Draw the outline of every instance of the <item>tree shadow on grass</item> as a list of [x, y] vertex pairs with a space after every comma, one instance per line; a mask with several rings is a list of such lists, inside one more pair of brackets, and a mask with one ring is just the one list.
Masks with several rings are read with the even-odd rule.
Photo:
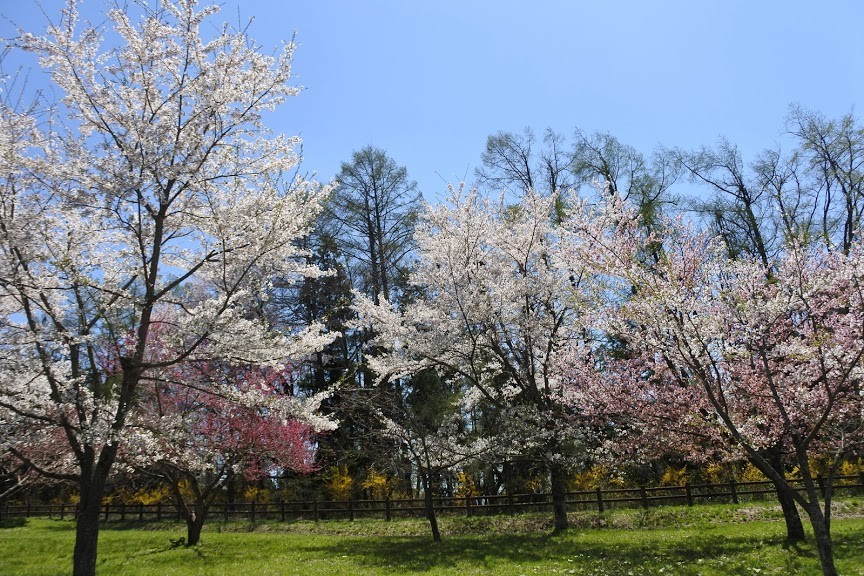
[[0, 529], [17, 528], [24, 527], [27, 523], [27, 519], [22, 517], [14, 517], [10, 518], [0, 519]]
[[0, 521], [0, 529], [5, 528], [10, 528], [31, 527], [40, 531], [61, 532], [67, 532], [74, 529], [74, 521], [70, 519], [61, 520], [57, 518], [33, 517], [35, 518], [19, 518], [8, 518]]
[[[449, 537], [436, 546], [426, 538], [380, 538], [358, 539], [318, 547], [327, 554], [351, 556], [358, 564], [379, 568], [388, 568], [401, 573], [427, 572], [431, 570], [475, 567], [490, 569], [496, 566], [552, 564], [591, 567], [603, 574], [631, 574], [651, 573], [661, 566], [675, 566], [675, 574], [694, 575], [703, 571], [702, 561], [715, 562], [719, 559], [728, 559], [730, 564], [759, 550], [768, 549], [782, 550], [782, 538], [755, 539], [751, 536], [737, 537], [719, 534], [709, 534], [669, 539], [644, 537], [637, 534], [630, 540], [625, 533], [610, 541], [581, 538], [577, 531], [561, 535], [501, 535]], [[795, 552], [794, 556], [809, 559], [816, 557], [812, 547], [805, 546]]]
[[320, 550], [330, 554], [351, 556], [358, 563], [370, 566], [399, 568], [403, 572], [424, 572], [434, 568], [449, 568], [465, 562], [481, 565], [500, 559], [529, 562], [537, 561], [556, 550], [559, 545], [551, 535], [528, 535], [522, 536], [503, 535], [490, 537], [470, 536], [446, 537], [440, 544], [434, 544], [428, 537], [364, 538], [353, 539], [349, 542], [342, 541], [329, 545], [318, 546]]
[[126, 531], [173, 531], [182, 530], [185, 534], [186, 528], [185, 521], [173, 519], [160, 519], [162, 520], [150, 519], [142, 520], [130, 519], [122, 520], [112, 519], [107, 521], [103, 520], [100, 524], [101, 529], [107, 530]]

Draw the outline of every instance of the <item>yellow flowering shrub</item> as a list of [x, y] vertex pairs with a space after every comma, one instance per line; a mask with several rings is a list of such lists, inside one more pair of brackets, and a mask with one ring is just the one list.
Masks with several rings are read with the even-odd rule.
[[612, 472], [607, 466], [596, 465], [589, 468], [572, 473], [568, 481], [567, 487], [569, 491], [590, 491], [598, 488], [620, 488], [624, 486], [624, 481], [619, 476], [613, 476]]
[[454, 495], [460, 498], [475, 496], [479, 495], [479, 491], [475, 481], [470, 475], [463, 471], [461, 471], [456, 474], [457, 486]]
[[[372, 499], [384, 499], [391, 493], [391, 479], [386, 473], [380, 472], [373, 468], [368, 474], [361, 484], [362, 488], [369, 490]], [[350, 486], [348, 490], [350, 491]]]
[[347, 467], [332, 467], [329, 472], [325, 488], [331, 500], [346, 500], [350, 499], [353, 490], [354, 480], [347, 470]]
[[679, 469], [667, 465], [660, 479], [660, 486], [681, 486], [687, 483], [687, 479], [688, 479], [686, 466]]

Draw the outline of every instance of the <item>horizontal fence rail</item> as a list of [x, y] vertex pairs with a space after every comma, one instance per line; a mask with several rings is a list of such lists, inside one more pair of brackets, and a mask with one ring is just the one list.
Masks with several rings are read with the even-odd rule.
[[[568, 511], [605, 511], [609, 509], [665, 506], [714, 502], [739, 503], [746, 501], [772, 499], [775, 492], [771, 481], [731, 482], [717, 484], [687, 484], [675, 486], [620, 488], [567, 492], [566, 499]], [[212, 519], [261, 521], [316, 520], [353, 520], [361, 518], [421, 517], [425, 511], [423, 498], [389, 499], [391, 498], [326, 501], [298, 501], [237, 503], [233, 504], [214, 503], [210, 506], [208, 516]], [[433, 498], [436, 513], [472, 516], [552, 511], [551, 493], [456, 496]], [[103, 520], [142, 521], [179, 519], [178, 512], [169, 501], [148, 505], [138, 504], [107, 503], [103, 505]], [[77, 507], [73, 504], [7, 504], [0, 506], [0, 519], [37, 516], [65, 519], [76, 515]], [[864, 474], [849, 476], [835, 476], [832, 494], [843, 495], [861, 494], [864, 489]], [[818, 484], [824, 492], [824, 479], [818, 478]], [[801, 480], [791, 480], [792, 485], [802, 485]]]

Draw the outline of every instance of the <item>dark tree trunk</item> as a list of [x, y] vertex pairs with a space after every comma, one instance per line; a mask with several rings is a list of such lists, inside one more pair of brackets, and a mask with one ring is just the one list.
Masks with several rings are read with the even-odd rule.
[[811, 525], [813, 529], [818, 553], [822, 570], [823, 576], [837, 576], [838, 574], [834, 562], [832, 540], [826, 519], [818, 503], [812, 505], [807, 508], [807, 512]]
[[233, 513], [236, 509], [236, 501], [237, 491], [236, 480], [233, 474], [229, 473], [229, 477], [226, 481], [226, 490], [227, 488], [226, 497], [226, 504], [229, 511]]
[[434, 508], [433, 494], [432, 494], [430, 478], [428, 473], [425, 472], [421, 473], [424, 492], [424, 502], [425, 512], [430, 524], [434, 543], [441, 543], [441, 537]]
[[197, 545], [199, 543], [201, 534], [205, 519], [206, 514], [203, 510], [199, 512], [193, 512], [186, 517], [187, 529], [187, 538], [186, 542], [187, 546]]
[[[797, 508], [794, 500], [788, 490], [782, 485], [772, 481], [775, 491], [783, 513], [787, 531], [787, 543], [801, 542], [805, 540], [805, 535], [802, 520]], [[765, 454], [765, 458], [775, 470], [782, 474], [784, 467], [782, 459], [781, 446], [778, 444], [766, 450]]]
[[794, 500], [783, 488], [775, 483], [774, 486], [783, 513], [787, 531], [787, 537], [786, 541], [790, 544], [805, 541], [805, 535], [802, 521]]
[[402, 488], [405, 493], [411, 498], [415, 493], [414, 488], [412, 481], [412, 475], [410, 469], [410, 463], [409, 463], [403, 467], [407, 470], [402, 474]]
[[[183, 475], [170, 477], [170, 484], [176, 509], [179, 515], [186, 521], [187, 527], [186, 545], [191, 546], [199, 543], [202, 530], [214, 491], [215, 486], [209, 486], [202, 490], [196, 478], [190, 474], [181, 474]], [[184, 497], [181, 485], [184, 479], [188, 481], [194, 497], [189, 503]]]
[[94, 479], [83, 475], [79, 485], [80, 498], [76, 526], [76, 533], [73, 557], [73, 576], [95, 576], [96, 570], [97, 550], [100, 522], [101, 505], [105, 486], [105, 479], [98, 477]]
[[548, 465], [551, 483], [552, 501], [554, 521], [554, 528], [556, 532], [569, 529], [566, 506], [566, 472], [565, 467], [559, 464], [551, 463]]
[[100, 518], [100, 505], [86, 502], [82, 494], [78, 512], [73, 559], [73, 576], [95, 576]]

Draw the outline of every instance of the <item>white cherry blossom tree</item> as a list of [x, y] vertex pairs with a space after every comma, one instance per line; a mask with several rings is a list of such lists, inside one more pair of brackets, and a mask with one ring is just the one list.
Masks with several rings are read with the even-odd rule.
[[418, 261], [409, 281], [423, 297], [405, 306], [401, 313], [382, 299], [380, 306], [358, 294], [356, 307], [361, 322], [370, 324], [376, 335], [372, 343], [387, 352], [368, 359], [370, 367], [382, 378], [399, 378], [433, 367], [444, 377], [462, 379], [470, 389], [463, 402], [463, 410], [479, 409], [484, 403], [495, 408], [500, 421], [499, 429], [486, 431], [502, 456], [531, 456], [545, 464], [550, 475], [556, 529], [568, 528], [565, 503], [567, 455], [580, 440], [581, 429], [573, 423], [562, 396], [559, 365], [553, 358], [567, 344], [587, 338], [588, 319], [583, 296], [590, 285], [582, 264], [573, 265], [561, 259], [564, 231], [556, 225], [556, 195], [541, 196], [530, 191], [515, 204], [491, 200], [474, 191], [467, 192], [454, 188], [446, 206], [427, 207], [417, 227]]
[[[47, 475], [75, 482], [81, 492], [72, 572], [77, 576], [94, 575], [101, 500], [131, 415], [145, 390], [138, 385], [156, 370], [205, 356], [258, 364], [281, 364], [329, 341], [314, 328], [291, 335], [276, 334], [251, 310], [267, 296], [270, 277], [295, 278], [322, 273], [303, 264], [295, 241], [307, 233], [327, 190], [316, 183], [286, 176], [298, 164], [297, 139], [268, 133], [262, 115], [299, 91], [289, 83], [294, 44], [289, 42], [275, 55], [264, 55], [244, 30], [206, 26], [219, 8], [198, 8], [196, 0], [168, 0], [109, 10], [104, 24], [81, 23], [73, 0], [43, 37], [22, 33], [18, 45], [37, 54], [62, 98], [44, 113], [20, 112], [4, 103], [0, 107], [0, 299], [2, 342], [0, 408], [37, 427], [59, 430], [74, 466], [61, 468], [32, 457], [32, 436], [4, 438], [4, 448]], [[148, 334], [157, 315], [172, 317], [172, 356], [151, 355]], [[121, 370], [109, 373], [103, 367], [104, 357], [116, 358]]]

